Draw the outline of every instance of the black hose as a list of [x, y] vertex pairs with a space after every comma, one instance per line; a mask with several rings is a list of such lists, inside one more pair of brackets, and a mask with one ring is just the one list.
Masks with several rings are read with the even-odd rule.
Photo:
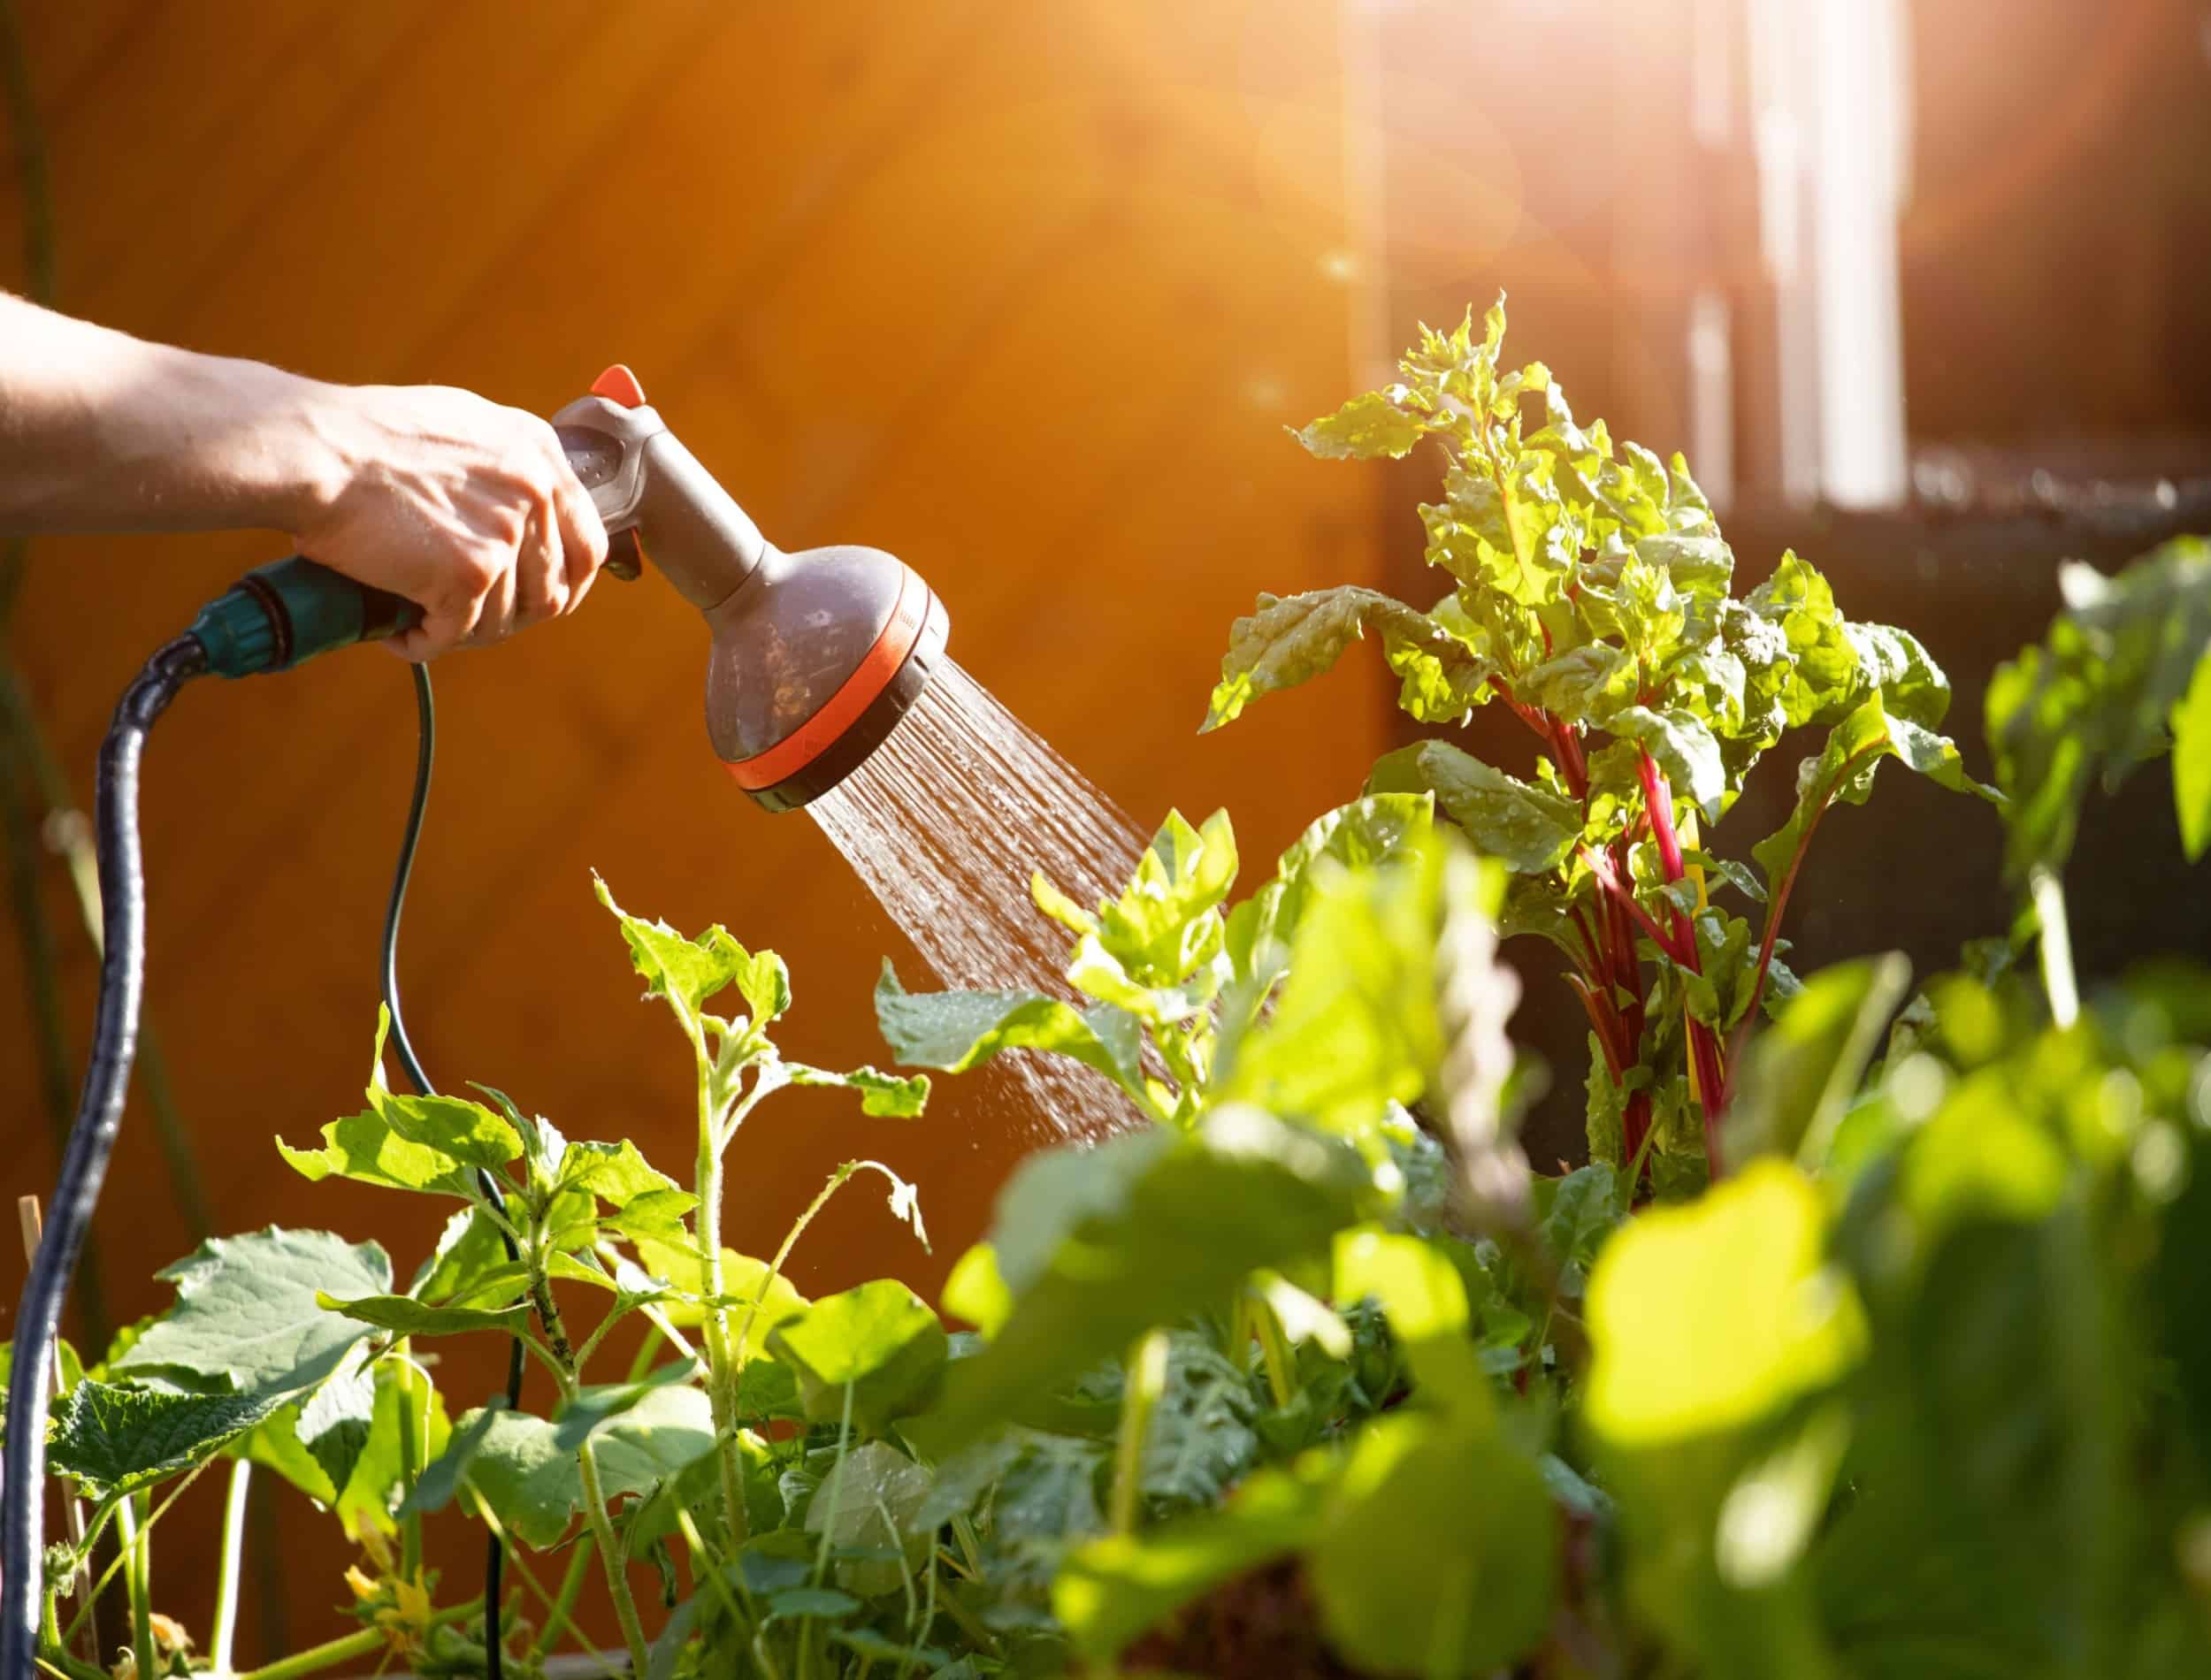
[[145, 736], [185, 682], [204, 672], [208, 660], [199, 642], [187, 635], [157, 651], [123, 694], [99, 754], [96, 787], [96, 852], [103, 892], [104, 951], [92, 1048], [75, 1117], [44, 1227], [19, 1305], [10, 1380], [4, 1496], [0, 1511], [0, 1677], [33, 1675], [42, 1604], [45, 1440], [49, 1415], [47, 1382], [69, 1280], [85, 1241], [119, 1126], [135, 1044], [144, 977], [145, 899], [139, 818], [139, 767]]
[[[390, 1044], [407, 1078], [420, 1096], [437, 1094], [414, 1049], [404, 1021], [398, 977], [397, 951], [403, 907], [423, 825], [434, 759], [435, 720], [432, 685], [426, 665], [413, 666], [418, 725], [418, 746], [413, 792], [404, 827], [385, 921], [382, 945], [381, 992], [390, 1019]], [[504, 1551], [497, 1531], [487, 1536], [484, 1593], [487, 1680], [502, 1680], [503, 1646], [500, 1630]], [[509, 1409], [518, 1408], [525, 1362], [524, 1343], [518, 1336], [511, 1341], [506, 1394]], [[486, 1169], [478, 1168], [478, 1183], [489, 1202], [503, 1212], [505, 1203], [496, 1178]], [[501, 1233], [509, 1261], [520, 1258], [512, 1237]]]

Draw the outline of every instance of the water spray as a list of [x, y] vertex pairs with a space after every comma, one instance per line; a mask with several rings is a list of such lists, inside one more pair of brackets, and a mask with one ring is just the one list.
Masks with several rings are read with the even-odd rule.
[[[744, 792], [770, 811], [795, 810], [829, 791], [870, 758], [927, 690], [942, 664], [949, 619], [919, 574], [882, 550], [841, 545], [789, 554], [777, 550], [660, 419], [629, 369], [616, 365], [551, 419], [571, 467], [589, 493], [611, 540], [608, 571], [635, 579], [648, 562], [703, 615], [711, 635], [705, 708], [709, 742]], [[420, 622], [420, 608], [296, 556], [256, 569], [201, 610], [189, 631], [161, 648], [126, 691], [101, 751], [96, 783], [96, 838], [105, 940], [92, 1053], [43, 1233], [19, 1302], [9, 1387], [4, 1501], [0, 1507], [0, 1678], [34, 1674], [43, 1585], [43, 1494], [48, 1374], [61, 1314], [119, 1127], [142, 998], [145, 903], [138, 817], [138, 772], [145, 736], [185, 683], [203, 674], [233, 677], [285, 670], [337, 647], [396, 634]], [[420, 1091], [431, 1088], [403, 1030], [394, 963], [398, 922], [426, 791], [432, 736], [428, 676], [416, 668], [423, 745], [385, 933], [384, 989], [402, 1066]], [[499, 1680], [499, 1542], [492, 1539], [486, 1602], [491, 1676]], [[520, 1379], [519, 1342], [509, 1371], [509, 1401]]]

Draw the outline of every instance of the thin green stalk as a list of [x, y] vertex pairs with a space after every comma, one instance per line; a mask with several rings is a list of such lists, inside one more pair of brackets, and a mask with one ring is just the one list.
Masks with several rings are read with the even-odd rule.
[[2079, 1017], [2079, 994], [2070, 947], [2069, 920], [2062, 883], [2054, 871], [2038, 867], [2029, 876], [2030, 891], [2040, 929], [2038, 943], [2040, 970], [2054, 1026], [2062, 1030], [2069, 1028]]
[[253, 1462], [242, 1456], [233, 1462], [227, 1487], [221, 1529], [210, 1652], [212, 1669], [217, 1675], [226, 1675], [232, 1669], [245, 1523], [253, 1472]]
[[706, 1300], [702, 1326], [708, 1355], [708, 1386], [725, 1528], [733, 1546], [748, 1536], [738, 1439], [737, 1367], [731, 1356], [721, 1256], [722, 1157], [716, 1142], [716, 1114], [710, 1066], [702, 1041], [694, 1040], [698, 1061], [699, 1143], [695, 1189], [698, 1201], [695, 1226], [701, 1293]]
[[578, 1447], [577, 1456], [585, 1499], [586, 1520], [598, 1541], [608, 1581], [635, 1675], [643, 1676], [649, 1667], [649, 1651], [639, 1612], [628, 1582], [624, 1561], [608, 1512], [593, 1445], [587, 1437]]
[[1258, 1339], [1272, 1397], [1277, 1409], [1287, 1409], [1296, 1400], [1295, 1360], [1279, 1316], [1264, 1296], [1246, 1287], [1246, 1305], [1252, 1332]]
[[[386, 1648], [387, 1636], [383, 1629], [370, 1627], [290, 1655], [235, 1676], [235, 1680], [296, 1680], [375, 1653]], [[483, 1605], [481, 1596], [462, 1604], [440, 1610], [431, 1615], [428, 1625], [433, 1628], [462, 1622], [475, 1615]]]
[[1121, 1415], [1111, 1504], [1111, 1526], [1115, 1534], [1133, 1533], [1139, 1516], [1144, 1453], [1152, 1414], [1165, 1386], [1169, 1340], [1166, 1330], [1154, 1328], [1137, 1340], [1128, 1357]]
[[[402, 1487], [411, 1494], [422, 1470], [422, 1450], [417, 1440], [414, 1411], [416, 1383], [412, 1362], [402, 1357], [396, 1364], [396, 1380], [400, 1414], [399, 1427], [400, 1481]], [[402, 1548], [401, 1569], [402, 1578], [412, 1585], [419, 1580], [422, 1566], [422, 1513], [409, 1508], [400, 1518]]]
[[586, 1532], [577, 1540], [558, 1592], [549, 1607], [547, 1623], [525, 1655], [524, 1667], [539, 1665], [562, 1628], [572, 1629], [572, 1615], [588, 1572], [588, 1566], [596, 1546], [594, 1536]]
[[133, 1647], [138, 1676], [150, 1676], [156, 1674], [150, 1590], [151, 1555], [150, 1540], [151, 1521], [136, 1508], [139, 1496], [122, 1501], [117, 1509], [120, 1535], [130, 1558], [127, 1574], [127, 1591], [131, 1611]]

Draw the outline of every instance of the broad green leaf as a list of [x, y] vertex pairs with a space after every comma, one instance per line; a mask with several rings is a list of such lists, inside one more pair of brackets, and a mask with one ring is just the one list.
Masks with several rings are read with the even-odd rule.
[[1797, 804], [1785, 826], [1753, 847], [1753, 854], [1776, 895], [1780, 891], [1799, 847], [1832, 803], [1863, 804], [1870, 796], [1875, 770], [1883, 758], [1894, 757], [1941, 786], [2001, 804], [2003, 796], [1967, 776], [1955, 744], [1903, 720], [1888, 716], [1876, 693], [1833, 727], [1819, 759], [1804, 760], [1799, 769]]
[[1519, 677], [1513, 685], [1516, 697], [1571, 722], [1587, 722], [1603, 726], [1623, 708], [1634, 703], [1641, 683], [1641, 667], [1633, 654], [1608, 642], [1596, 641], [1572, 647]]
[[1852, 699], [1859, 683], [1858, 652], [1848, 635], [1826, 578], [1792, 552], [1785, 553], [1772, 577], [1749, 593], [1745, 606], [1782, 631], [1789, 661], [1779, 676], [1779, 697], [1791, 727], [1812, 722], [1832, 707]]
[[833, 1548], [893, 1553], [890, 1557], [839, 1559], [833, 1576], [838, 1587], [864, 1599], [894, 1594], [921, 1570], [927, 1559], [933, 1531], [917, 1521], [931, 1486], [931, 1476], [904, 1455], [881, 1441], [869, 1441], [846, 1453], [825, 1477], [808, 1507], [806, 1532], [826, 1537]]
[[926, 1074], [903, 1076], [882, 1072], [865, 1065], [844, 1072], [834, 1072], [786, 1060], [780, 1065], [793, 1086], [841, 1088], [860, 1093], [863, 1115], [888, 1118], [914, 1118], [923, 1113], [931, 1086]]
[[[333, 1490], [346, 1488], [368, 1442], [374, 1418], [377, 1388], [376, 1375], [356, 1356], [300, 1402], [292, 1427], [300, 1445], [309, 1453]], [[325, 1503], [335, 1501], [334, 1491]]]
[[2173, 781], [2177, 816], [2185, 855], [2192, 863], [2200, 860], [2211, 844], [2211, 652], [2200, 658], [2186, 691], [2173, 707], [2170, 720], [2174, 743]]
[[594, 874], [594, 888], [600, 901], [618, 920], [638, 973], [647, 983], [647, 995], [664, 998], [682, 1022], [697, 1021], [705, 1003], [734, 983], [739, 989], [755, 1027], [765, 1027], [788, 1009], [791, 997], [787, 973], [780, 958], [771, 951], [750, 952], [717, 923], [693, 939], [686, 938], [664, 922], [631, 915], [616, 903], [603, 880]]
[[[491, 1507], [511, 1532], [534, 1549], [547, 1549], [560, 1541], [581, 1508], [583, 1497], [574, 1445], [555, 1423], [526, 1414], [501, 1410], [483, 1424], [481, 1412], [463, 1416], [455, 1432], [477, 1442], [460, 1470], [462, 1479]], [[649, 1494], [658, 1484], [713, 1450], [714, 1434], [708, 1397], [695, 1386], [657, 1387], [631, 1409], [591, 1432], [603, 1490], [610, 1507]]]
[[442, 1151], [407, 1141], [371, 1111], [326, 1123], [320, 1130], [325, 1144], [319, 1149], [298, 1149], [276, 1139], [277, 1150], [294, 1169], [312, 1182], [333, 1176], [402, 1190], [429, 1191], [473, 1201], [477, 1193], [474, 1179], [462, 1163]]
[[2029, 648], [1992, 676], [1985, 696], [1985, 724], [1998, 783], [2008, 798], [2007, 876], [2019, 882], [2036, 866], [2061, 869], [2072, 849], [2082, 801], [2092, 779], [2114, 788], [2137, 764], [2166, 750], [2175, 706], [2188, 696], [2211, 635], [2211, 539], [2184, 536], [2168, 542], [2110, 578], [2080, 564], [2061, 569], [2060, 582], [2067, 604], [2040, 645]]
[[1432, 793], [1444, 812], [1468, 834], [1482, 854], [1497, 859], [1516, 874], [1541, 874], [1558, 867], [1582, 835], [1583, 817], [1580, 806], [1567, 796], [1513, 778], [1447, 743], [1430, 740], [1383, 755], [1370, 772], [1366, 790], [1369, 795]]
[[81, 1480], [103, 1496], [145, 1488], [210, 1460], [228, 1442], [266, 1419], [284, 1403], [282, 1394], [265, 1391], [218, 1394], [180, 1393], [88, 1379], [76, 1385], [54, 1405], [48, 1453], [52, 1469]]
[[779, 1323], [767, 1336], [768, 1351], [795, 1372], [807, 1417], [815, 1423], [837, 1423], [849, 1413], [853, 1427], [864, 1435], [880, 1435], [892, 1420], [923, 1409], [932, 1396], [948, 1355], [948, 1340], [934, 1312], [903, 1284], [881, 1279], [816, 1301], [807, 1310]]
[[1353, 871], [1329, 870], [1315, 880], [1293, 947], [1290, 974], [1271, 1017], [1237, 1043], [1233, 1058], [1216, 1059], [1213, 1088], [1218, 1100], [1247, 1102], [1345, 1137], [1375, 1160], [1385, 1151], [1379, 1129], [1395, 1104], [1409, 1104], [1421, 1095], [1442, 1050], [1435, 1000], [1435, 948], [1443, 905], [1445, 869], [1457, 837], [1436, 836], [1406, 850], [1385, 867]]
[[443, 1509], [458, 1493], [466, 1467], [490, 1433], [497, 1419], [509, 1409], [504, 1394], [493, 1396], [487, 1405], [464, 1415], [462, 1424], [451, 1430], [443, 1450], [424, 1466], [412, 1490], [402, 1501], [401, 1511], [432, 1513]]
[[1122, 1218], [1132, 1189], [1175, 1145], [1174, 1134], [1165, 1130], [1148, 1130], [1114, 1138], [1094, 1149], [1049, 1149], [1030, 1156], [1015, 1169], [997, 1197], [990, 1238], [1001, 1288], [1018, 1297], [1045, 1276], [1063, 1242], [1085, 1222]]
[[383, 1056], [390, 1026], [389, 1008], [379, 1005], [378, 1031], [366, 1095], [371, 1114], [399, 1139], [467, 1165], [496, 1170], [524, 1153], [521, 1135], [512, 1124], [478, 1103], [461, 1098], [394, 1095], [387, 1089], [383, 1071]]
[[1475, 1353], [1465, 1289], [1458, 1271], [1444, 1255], [1419, 1238], [1367, 1230], [1341, 1232], [1335, 1241], [1335, 1301], [1343, 1308], [1369, 1297], [1381, 1307], [1404, 1350], [1419, 1386], [1417, 1394], [1472, 1424], [1485, 1424], [1495, 1413], [1495, 1401]]
[[1333, 415], [1326, 416], [1292, 432], [1311, 454], [1322, 459], [1401, 459], [1427, 434], [1430, 423], [1427, 416], [1411, 405], [1411, 394], [1405, 386], [1399, 386], [1355, 397]]
[[[424, 1378], [398, 1362], [386, 1359], [376, 1364], [374, 1408], [367, 1437], [336, 1500], [336, 1510], [348, 1537], [356, 1539], [368, 1528], [387, 1535], [396, 1531], [396, 1514], [407, 1492], [406, 1478], [409, 1462], [417, 1467], [434, 1463], [448, 1448], [451, 1429], [441, 1396]], [[410, 1454], [402, 1447], [402, 1431], [412, 1433], [414, 1446]]]
[[455, 1211], [448, 1219], [432, 1253], [417, 1270], [407, 1293], [417, 1299], [434, 1302], [449, 1300], [470, 1292], [485, 1274], [509, 1261], [501, 1232], [477, 1208], [470, 1207]]
[[[1734, 558], [1727, 544], [1718, 536], [1715, 528], [1687, 531], [1670, 531], [1641, 538], [1634, 543], [1634, 554], [1647, 565], [1664, 572], [1674, 589], [1687, 596], [1726, 597], [1731, 587]], [[1685, 470], [1680, 478], [1687, 482]]]
[[1825, 1206], [1817, 1187], [1793, 1165], [1759, 1160], [1691, 1204], [1649, 1209], [1612, 1237], [1598, 1261], [1587, 1293], [1587, 1320], [1594, 1357], [1585, 1392], [1583, 1416], [1602, 1440], [1624, 1448], [1654, 1447], [1742, 1427], [1769, 1416], [1786, 1401], [1833, 1383], [1859, 1359], [1864, 1341], [1863, 1318], [1849, 1286], [1825, 1268]]
[[[653, 1167], [633, 1143], [626, 1139], [618, 1143], [569, 1142], [558, 1166], [558, 1183], [585, 1189], [618, 1210], [643, 1195], [681, 1196], [685, 1211], [696, 1203], [674, 1180]], [[664, 1201], [655, 1205], [666, 1207], [673, 1204]]]
[[1262, 592], [1253, 613], [1236, 621], [1201, 734], [1234, 721], [1252, 699], [1301, 684], [1330, 670], [1350, 645], [1372, 630], [1381, 637], [1388, 663], [1404, 679], [1406, 696], [1434, 721], [1450, 721], [1486, 698], [1489, 662], [1464, 639], [1410, 605], [1370, 589], [1347, 585], [1282, 598]]
[[895, 1055], [906, 1064], [954, 1073], [964, 1072], [1009, 1049], [1041, 1050], [1066, 1055], [1099, 1071], [1130, 1091], [1142, 1089], [1141, 1048], [1136, 1023], [1125, 1012], [1104, 1004], [1083, 1010], [1042, 993], [1010, 990], [907, 994], [887, 958], [874, 995], [878, 1027]]
[[1847, 622], [1842, 628], [1858, 659], [1855, 701], [1868, 692], [1878, 692], [1886, 713], [1930, 730], [1938, 729], [1947, 712], [1952, 692], [1948, 679], [1918, 640], [1905, 630], [1881, 624]]
[[[763, 1357], [767, 1331], [805, 1310], [810, 1303], [780, 1272], [770, 1272], [768, 1264], [724, 1247], [720, 1254], [723, 1302], [730, 1303], [738, 1325], [757, 1302], [747, 1349], [747, 1358]], [[633, 1240], [640, 1261], [649, 1273], [668, 1281], [685, 1300], [666, 1300], [659, 1309], [672, 1324], [687, 1328], [703, 1323], [706, 1310], [700, 1303], [706, 1293], [702, 1271], [695, 1249], [646, 1237]]]
[[1486, 458], [1471, 468], [1455, 464], [1446, 471], [1444, 502], [1419, 508], [1428, 539], [1424, 557], [1477, 591], [1492, 591], [1521, 607], [1538, 607], [1557, 599], [1571, 572], [1579, 545], [1562, 515], [1557, 494], [1537, 474], [1505, 470], [1505, 490]]
[[1217, 1585], [1308, 1544], [1320, 1531], [1338, 1466], [1333, 1453], [1313, 1451], [1286, 1467], [1263, 1469], [1244, 1480], [1223, 1506], [1128, 1534], [1101, 1535], [1068, 1554], [1052, 1585], [1052, 1607], [1079, 1653], [1094, 1663], [1111, 1667], [1128, 1644]]
[[[1559, 1272], [1561, 1294], [1578, 1299], [1602, 1245], [1621, 1223], [1622, 1212], [1618, 1194], [1619, 1175], [1603, 1162], [1596, 1162], [1557, 1179], [1536, 1178], [1533, 1198], [1538, 1232], [1550, 1261]], [[1596, 1076], [1609, 1086], [1599, 1058]]]
[[1380, 864], [1431, 829], [1434, 800], [1429, 793], [1374, 793], [1338, 807], [1316, 819], [1281, 856], [1274, 879], [1229, 913], [1225, 943], [1234, 967], [1240, 975], [1262, 974], [1287, 958], [1286, 943], [1301, 920], [1316, 865], [1323, 859], [1350, 868]]
[[1810, 1171], [1822, 1167], [1835, 1131], [1893, 1013], [1903, 999], [1909, 980], [1909, 962], [1899, 953], [1838, 965], [1812, 976], [1775, 1023], [1754, 1040], [1739, 1078], [1739, 1090], [1726, 1119], [1725, 1157], [1736, 1162], [1760, 1154], [1796, 1155]]
[[1737, 790], [1730, 785], [1718, 741], [1704, 723], [1684, 711], [1657, 712], [1638, 705], [1620, 711], [1605, 726], [1616, 737], [1638, 743], [1666, 774], [1674, 797], [1694, 805], [1710, 821], [1718, 821]]
[[1216, 1108], [1192, 1134], [1158, 1133], [1112, 1140], [1085, 1157], [1099, 1164], [1118, 1151], [1133, 1150], [1142, 1164], [1114, 1207], [1081, 1219], [1054, 1249], [1045, 1270], [1016, 1293], [1013, 1313], [983, 1352], [949, 1366], [937, 1409], [906, 1427], [940, 1457], [1021, 1413], [1153, 1326], [1179, 1320], [1208, 1301], [1224, 1302], [1253, 1269], [1288, 1270], [1326, 1256], [1335, 1232], [1357, 1219], [1372, 1182], [1366, 1170], [1341, 1146], [1246, 1107]]
[[177, 1286], [178, 1302], [112, 1367], [121, 1377], [156, 1377], [182, 1386], [284, 1398], [316, 1386], [337, 1370], [351, 1348], [369, 1333], [366, 1328], [326, 1311], [318, 1304], [318, 1294], [379, 1294], [389, 1292], [393, 1273], [386, 1253], [376, 1243], [349, 1244], [330, 1233], [270, 1228], [256, 1233], [209, 1240], [188, 1256], [156, 1275]]
[[497, 1310], [455, 1306], [432, 1306], [402, 1295], [376, 1294], [346, 1300], [318, 1291], [317, 1302], [327, 1310], [363, 1324], [385, 1329], [404, 1336], [436, 1336], [478, 1331], [496, 1331], [512, 1334], [523, 1328], [527, 1321], [529, 1309], [522, 1304]]
[[1557, 1587], [1559, 1528], [1544, 1481], [1532, 1459], [1497, 1433], [1400, 1415], [1369, 1425], [1356, 1443], [1335, 1487], [1320, 1531], [1307, 1551], [1307, 1565], [1329, 1640], [1366, 1669], [1444, 1680], [1503, 1670], [1542, 1642], [1549, 1626]]

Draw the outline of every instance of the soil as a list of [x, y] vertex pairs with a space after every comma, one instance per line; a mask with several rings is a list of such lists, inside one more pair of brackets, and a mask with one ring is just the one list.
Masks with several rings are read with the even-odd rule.
[[1123, 1673], [1164, 1672], [1221, 1680], [1372, 1680], [1367, 1672], [1348, 1665], [1327, 1645], [1319, 1630], [1317, 1608], [1300, 1564], [1293, 1558], [1233, 1579], [1182, 1613], [1173, 1623], [1145, 1637], [1123, 1656]]

